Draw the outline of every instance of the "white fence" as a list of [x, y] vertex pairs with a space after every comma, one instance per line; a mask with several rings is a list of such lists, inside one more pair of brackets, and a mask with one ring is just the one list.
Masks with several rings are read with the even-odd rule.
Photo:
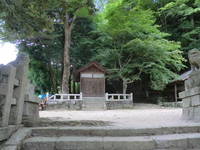
[[107, 109], [116, 108], [133, 108], [133, 95], [132, 93], [128, 94], [110, 94], [106, 93], [105, 96], [105, 104]]
[[52, 101], [50, 100], [55, 101], [64, 101], [73, 100], [78, 101], [82, 100], [82, 93], [78, 94], [56, 94], [51, 96], [50, 97], [48, 93], [47, 96], [47, 101]]
[[82, 99], [82, 93], [78, 94], [56, 94], [51, 96], [50, 97], [48, 93], [47, 94], [47, 99], [46, 104], [48, 105], [48, 109], [67, 109], [65, 108], [72, 109], [82, 109], [83, 102]]
[[106, 93], [105, 95], [106, 101], [130, 101], [131, 100], [132, 101], [133, 100], [133, 96], [132, 93], [128, 94], [110, 94]]

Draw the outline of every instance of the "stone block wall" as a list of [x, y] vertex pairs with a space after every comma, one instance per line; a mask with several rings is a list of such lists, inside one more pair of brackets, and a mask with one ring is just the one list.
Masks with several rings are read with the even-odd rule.
[[179, 93], [179, 97], [182, 98], [182, 104], [183, 108], [182, 113], [182, 118], [186, 120], [191, 120], [200, 121], [200, 87], [196, 87], [191, 89], [190, 90]]
[[107, 109], [111, 109], [126, 108], [133, 108], [133, 101], [131, 100], [127, 100], [125, 101], [106, 101], [105, 104]]

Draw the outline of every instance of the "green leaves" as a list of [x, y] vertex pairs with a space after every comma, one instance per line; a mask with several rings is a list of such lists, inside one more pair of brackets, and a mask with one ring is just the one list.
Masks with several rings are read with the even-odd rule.
[[159, 31], [157, 25], [155, 25], [155, 21], [152, 10], [146, 10], [142, 9], [141, 5], [142, 1], [139, 3], [129, 3], [124, 0], [122, 1], [120, 0], [115, 2], [108, 4], [105, 11], [100, 14], [100, 19], [101, 23], [98, 23], [100, 31], [104, 33], [99, 34], [99, 39], [104, 43], [106, 48], [100, 50], [97, 58], [101, 60], [103, 65], [107, 65], [112, 73], [111, 78], [118, 78], [126, 82], [130, 83], [136, 80], [141, 79], [140, 75], [143, 74], [149, 75], [151, 83], [151, 87], [156, 90], [163, 90], [166, 84], [173, 79], [179, 77], [172, 71], [178, 71], [185, 66], [181, 64], [184, 60], [179, 49], [180, 47], [180, 43], [166, 40], [165, 37], [170, 35]]

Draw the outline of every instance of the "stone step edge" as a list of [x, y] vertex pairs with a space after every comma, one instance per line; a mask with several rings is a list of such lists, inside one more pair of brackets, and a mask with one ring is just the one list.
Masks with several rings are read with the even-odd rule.
[[42, 143], [45, 145], [49, 144], [48, 143], [59, 149], [60, 148], [67, 146], [69, 148], [79, 148], [86, 149], [88, 148], [84, 146], [94, 147], [93, 148], [98, 145], [100, 145], [100, 147], [94, 149], [100, 149], [102, 148], [111, 150], [116, 148], [120, 149], [121, 148], [126, 147], [126, 149], [133, 148], [133, 149], [137, 148], [142, 149], [148, 148], [149, 149], [162, 149], [177, 148], [181, 148], [185, 149], [190, 148], [200, 148], [200, 133], [189, 133], [185, 134], [175, 134], [163, 135], [147, 136], [143, 136], [121, 137], [95, 137], [73, 136], [67, 136], [55, 138], [56, 137], [34, 137], [27, 139], [23, 142], [23, 148], [31, 145], [32, 149], [34, 145], [40, 145], [41, 147]]
[[31, 129], [32, 131], [32, 136], [47, 136], [45, 137], [52, 136], [58, 136], [56, 137], [63, 136], [67, 136], [65, 135], [71, 136], [75, 135], [84, 136], [115, 136], [113, 137], [120, 136], [143, 136], [148, 135], [146, 136], [153, 135], [158, 135], [173, 134], [192, 133], [200, 133], [200, 127], [198, 126], [182, 126], [176, 127], [178, 126], [172, 127], [168, 127], [148, 128], [126, 128], [112, 127], [108, 127], [102, 126], [104, 127], [36, 127]]

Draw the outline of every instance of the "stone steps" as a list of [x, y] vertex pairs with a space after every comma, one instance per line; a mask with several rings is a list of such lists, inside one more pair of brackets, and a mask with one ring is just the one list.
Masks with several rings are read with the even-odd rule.
[[101, 137], [106, 136], [116, 137], [121, 136], [119, 137], [128, 136], [141, 136], [160, 135], [176, 134], [195, 133], [200, 133], [200, 127], [198, 126], [180, 126], [168, 127], [148, 128], [123, 128], [113, 127], [109, 127], [105, 126], [107, 127], [42, 127], [32, 128], [32, 133], [31, 131], [32, 136], [36, 137], [37, 136], [52, 137], [71, 136], [103, 136]]
[[200, 126], [182, 126], [178, 127], [172, 127], [148, 128], [129, 128], [107, 127], [43, 127], [31, 128], [31, 134], [28, 138], [23, 141], [22, 148], [21, 150], [33, 150], [31, 149], [40, 150], [162, 150], [168, 150], [166, 149], [175, 150], [187, 150], [192, 149], [196, 150], [200, 149]]
[[68, 150], [145, 150], [168, 149], [181, 150], [196, 149], [200, 149], [200, 133], [188, 133], [186, 134], [172, 134], [166, 135], [144, 136], [136, 136], [116, 137], [112, 137], [104, 136], [106, 137], [94, 136], [90, 137], [82, 136], [73, 136], [51, 137], [34, 137], [27, 139], [23, 142], [22, 149], [23, 150], [30, 150], [34, 149], [41, 150], [59, 150], [63, 149]]

